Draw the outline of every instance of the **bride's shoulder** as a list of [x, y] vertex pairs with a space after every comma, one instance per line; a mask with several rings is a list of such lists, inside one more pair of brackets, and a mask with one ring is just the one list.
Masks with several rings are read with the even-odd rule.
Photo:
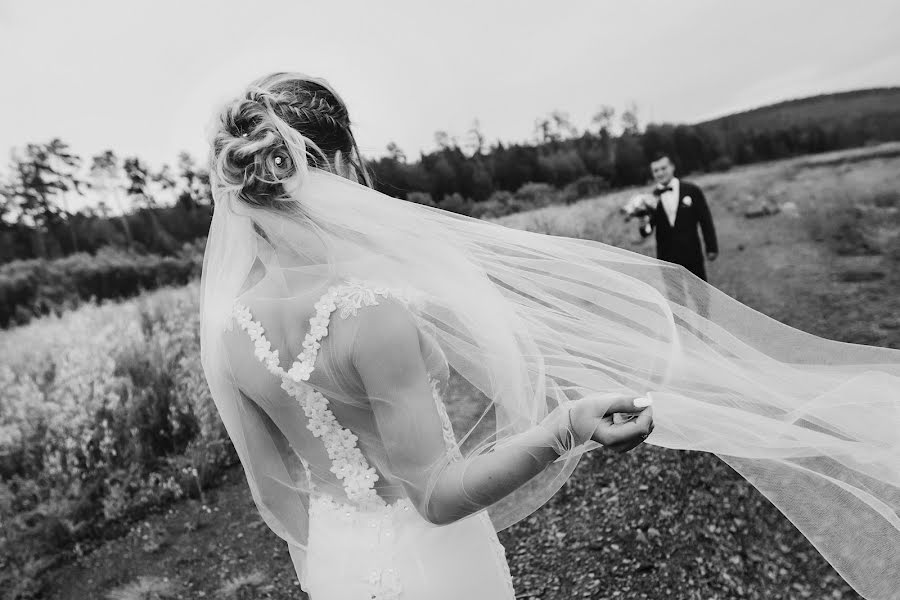
[[420, 330], [413, 315], [405, 304], [393, 297], [387, 297], [379, 303], [365, 308], [353, 319], [351, 351], [350, 356], [351, 361], [358, 366], [362, 364], [380, 364], [400, 362], [406, 364], [406, 357], [420, 355]]

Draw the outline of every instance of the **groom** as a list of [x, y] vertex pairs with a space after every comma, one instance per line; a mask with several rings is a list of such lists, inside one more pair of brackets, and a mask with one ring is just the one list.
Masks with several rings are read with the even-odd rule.
[[[712, 217], [704, 195], [700, 188], [694, 184], [674, 177], [674, 164], [668, 155], [660, 154], [655, 157], [650, 166], [656, 185], [653, 191], [655, 203], [649, 203], [648, 215], [643, 218], [640, 228], [640, 235], [645, 238], [656, 231], [657, 257], [662, 260], [681, 265], [702, 280], [707, 280], [704, 257], [713, 262], [718, 256], [718, 244]], [[668, 297], [674, 302], [687, 306], [689, 297], [693, 299], [697, 312], [704, 317], [708, 316], [710, 298], [707, 288], [693, 283], [686, 277], [671, 273], [663, 278]], [[698, 233], [698, 225], [703, 237], [703, 246]]]
[[646, 238], [656, 230], [657, 258], [681, 265], [705, 281], [707, 280], [703, 250], [698, 232], [698, 225], [702, 232], [706, 258], [713, 262], [718, 254], [717, 238], [711, 214], [703, 193], [697, 185], [674, 178], [674, 165], [669, 156], [661, 153], [655, 157], [650, 166], [656, 185], [653, 191], [655, 207], [640, 225], [640, 235]]

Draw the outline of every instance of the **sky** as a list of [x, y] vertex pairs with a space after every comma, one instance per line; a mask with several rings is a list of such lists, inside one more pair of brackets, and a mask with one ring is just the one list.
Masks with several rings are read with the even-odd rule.
[[434, 133], [441, 129], [462, 138], [477, 118], [488, 141], [522, 141], [532, 137], [535, 119], [556, 109], [567, 111], [576, 125], [584, 128], [602, 104], [621, 109], [634, 102], [642, 122], [693, 122], [786, 99], [859, 88], [900, 85], [900, 1], [757, 0], [601, 1], [339, 1], [130, 0], [92, 1], [0, 0], [0, 152], [60, 136], [78, 155], [89, 156], [110, 147], [121, 155], [137, 155], [157, 168], [185, 150], [202, 159], [206, 154], [206, 129], [215, 110], [257, 76], [282, 69], [326, 77], [347, 101], [362, 153], [377, 157], [392, 140], [412, 157], [435, 148]]

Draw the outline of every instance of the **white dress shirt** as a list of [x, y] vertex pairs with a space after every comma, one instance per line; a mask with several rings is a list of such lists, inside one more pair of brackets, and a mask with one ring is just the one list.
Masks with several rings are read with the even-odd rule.
[[[674, 226], [679, 202], [680, 192], [680, 187], [679, 180], [673, 177], [668, 185], [672, 188], [671, 191], [663, 192], [660, 196], [660, 201], [662, 202], [663, 208], [667, 216], [670, 226]], [[658, 186], [656, 187], [660, 188], [663, 186]]]

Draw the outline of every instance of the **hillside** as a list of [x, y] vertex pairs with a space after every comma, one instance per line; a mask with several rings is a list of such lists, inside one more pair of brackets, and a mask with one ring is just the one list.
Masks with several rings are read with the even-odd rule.
[[824, 130], [837, 128], [862, 135], [868, 140], [890, 140], [900, 138], [900, 87], [890, 87], [858, 90], [794, 99], [728, 115], [694, 124], [698, 127], [721, 134], [741, 132], [769, 132], [813, 125], [817, 125]]

